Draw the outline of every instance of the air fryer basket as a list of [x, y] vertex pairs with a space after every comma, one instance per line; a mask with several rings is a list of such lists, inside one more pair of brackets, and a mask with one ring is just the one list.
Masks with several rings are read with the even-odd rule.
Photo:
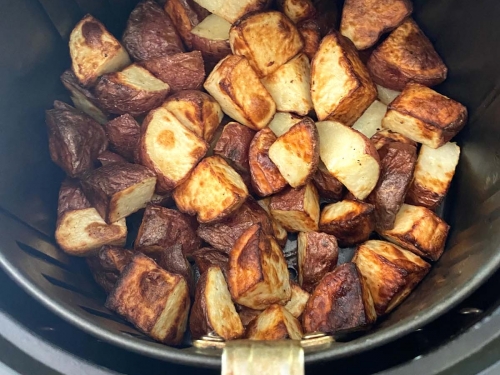
[[[72, 27], [85, 13], [91, 13], [104, 22], [115, 35], [121, 35], [127, 16], [137, 1], [129, 0], [17, 0], [1, 2], [3, 17], [0, 23], [0, 103], [1, 123], [0, 148], [0, 263], [11, 277], [46, 306], [75, 325], [108, 342], [152, 357], [199, 366], [219, 366], [219, 352], [201, 352], [191, 347], [177, 349], [157, 344], [103, 307], [104, 295], [93, 282], [82, 260], [68, 257], [56, 248], [53, 238], [57, 192], [63, 175], [49, 159], [43, 109], [49, 108], [54, 99], [69, 100], [58, 78], [69, 65], [67, 40]], [[433, 42], [449, 68], [449, 78], [437, 90], [467, 105], [471, 119], [458, 138], [462, 151], [459, 168], [447, 201], [445, 218], [452, 228], [445, 253], [424, 281], [404, 303], [366, 335], [347, 343], [333, 343], [328, 348], [306, 351], [306, 362], [338, 358], [361, 352], [397, 338], [424, 325], [457, 304], [486, 280], [500, 265], [500, 127], [496, 122], [500, 115], [500, 101], [498, 94], [500, 79], [500, 49], [496, 48], [500, 33], [497, 23], [500, 16], [500, 3], [494, 0], [474, 2], [463, 0], [415, 0], [415, 18]]]

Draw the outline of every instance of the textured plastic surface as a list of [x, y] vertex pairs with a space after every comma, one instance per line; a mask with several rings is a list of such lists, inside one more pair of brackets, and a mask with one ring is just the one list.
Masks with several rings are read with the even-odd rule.
[[[0, 26], [0, 110], [2, 114], [0, 144], [0, 207], [35, 229], [29, 230], [8, 216], [0, 216], [0, 262], [13, 278], [46, 305], [71, 322], [102, 339], [146, 355], [167, 360], [203, 366], [216, 366], [221, 363], [217, 353], [198, 353], [194, 348], [174, 349], [155, 343], [102, 307], [103, 295], [93, 283], [81, 260], [69, 258], [56, 249], [51, 239], [54, 226], [57, 191], [63, 174], [49, 160], [43, 112], [56, 99], [68, 100], [58, 77], [69, 65], [67, 38], [72, 26], [83, 14], [90, 12], [102, 20], [118, 36], [135, 1], [123, 0], [93, 1], [75, 0], [15, 0], [2, 3], [3, 21]], [[445, 312], [472, 292], [497, 269], [500, 262], [500, 128], [495, 124], [500, 115], [499, 85], [500, 81], [500, 49], [494, 48], [500, 36], [497, 20], [500, 16], [500, 2], [485, 0], [479, 4], [464, 0], [415, 0], [415, 17], [450, 68], [449, 79], [437, 90], [465, 104], [470, 111], [470, 121], [458, 138], [462, 153], [458, 171], [449, 198], [448, 210], [445, 215], [452, 228], [446, 252], [425, 280], [405, 303], [367, 335], [346, 343], [336, 343], [326, 350], [306, 352], [306, 362], [344, 357], [378, 346], [414, 330]]]

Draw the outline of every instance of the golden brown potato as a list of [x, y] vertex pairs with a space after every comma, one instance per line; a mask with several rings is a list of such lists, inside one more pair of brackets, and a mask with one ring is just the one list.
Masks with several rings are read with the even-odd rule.
[[357, 131], [352, 129], [337, 122], [329, 121], [325, 121], [316, 123], [319, 134], [320, 144], [320, 156], [329, 172], [335, 177], [358, 199], [362, 200], [366, 198], [375, 187], [379, 178], [380, 172], [380, 163], [379, 156], [376, 149], [367, 137]]
[[99, 76], [104, 74], [118, 71], [128, 66], [131, 62], [127, 52], [119, 42], [106, 29], [102, 23], [90, 15], [86, 15], [75, 27], [70, 36], [69, 47], [72, 63], [72, 69], [81, 84], [86, 87], [93, 85]]
[[310, 118], [306, 117], [298, 123], [292, 126], [287, 132], [280, 136], [276, 140], [269, 149], [269, 158], [276, 166], [283, 177], [291, 187], [296, 188], [306, 185], [311, 179], [316, 171], [319, 161], [319, 140], [318, 131], [314, 122]]
[[231, 24], [224, 19], [214, 14], [212, 14], [207, 17], [191, 31], [191, 36], [193, 48], [200, 51], [203, 56], [207, 72], [210, 72], [219, 61], [231, 54], [231, 48], [229, 42], [229, 32]]
[[191, 30], [206, 18], [210, 13], [192, 0], [167, 0], [164, 6], [164, 10], [170, 17], [184, 43], [189, 50], [192, 50], [192, 41]]
[[383, 241], [372, 240], [366, 242], [358, 247], [352, 261], [356, 264], [361, 274], [366, 280], [367, 284], [372, 296], [376, 312], [380, 316], [388, 313], [401, 303], [411, 292], [418, 283], [423, 279], [430, 269], [430, 265], [418, 256], [393, 244]]
[[358, 131], [363, 134], [367, 137], [370, 138], [376, 133], [382, 129], [382, 120], [385, 115], [387, 110], [387, 106], [376, 99], [367, 109], [357, 121], [353, 124], [352, 128]]
[[316, 10], [311, 0], [278, 0], [278, 9], [282, 12], [288, 17], [296, 24], [300, 22], [311, 18], [315, 16]]
[[304, 42], [304, 46], [302, 52], [312, 61], [314, 56], [318, 50], [322, 38], [321, 37], [320, 27], [316, 20], [309, 19], [304, 21], [297, 24], [297, 28]]
[[204, 60], [200, 51], [191, 51], [193, 52], [180, 53], [162, 56], [140, 62], [140, 65], [150, 71], [158, 79], [168, 84], [173, 94], [182, 90], [197, 90], [201, 89], [205, 78]]
[[313, 182], [318, 191], [320, 197], [327, 199], [336, 201], [341, 200], [344, 192], [344, 185], [335, 177], [330, 173], [322, 161], [320, 160], [316, 172], [313, 177]]
[[403, 20], [411, 14], [413, 10], [412, 2], [408, 0], [346, 0], [344, 4], [340, 29], [341, 33], [352, 41], [358, 50], [367, 49], [375, 44], [383, 33], [387, 32], [395, 28], [403, 22]]
[[87, 262], [91, 271], [94, 280], [103, 288], [106, 293], [108, 293], [112, 290], [123, 270], [130, 262], [135, 254], [133, 251], [115, 246], [107, 246], [102, 247], [96, 255], [87, 258]]
[[239, 237], [229, 255], [229, 262], [228, 283], [232, 298], [237, 303], [256, 310], [262, 310], [275, 303], [285, 303], [291, 299], [291, 289], [286, 261], [280, 248], [272, 236], [265, 235], [258, 224], [250, 227]]
[[273, 196], [269, 205], [272, 217], [276, 220], [289, 232], [303, 232], [314, 231], [318, 229], [319, 213], [319, 197], [316, 189], [312, 183], [308, 184], [298, 189], [288, 188], [282, 192]]
[[397, 142], [393, 142], [385, 146], [379, 151], [381, 155], [381, 172], [379, 180], [375, 188], [366, 200], [375, 205], [374, 215], [377, 229], [382, 230], [393, 228], [396, 216], [405, 200], [405, 197], [412, 181], [417, 158], [416, 148], [412, 145]]
[[407, 144], [412, 146], [417, 147], [417, 143], [410, 139], [396, 132], [386, 129], [382, 129], [373, 135], [370, 139], [372, 143], [378, 151], [390, 143], [397, 142]]
[[232, 25], [229, 35], [229, 40], [233, 54], [246, 57], [259, 78], [265, 77], [279, 69], [282, 65], [289, 61], [301, 51], [303, 47], [303, 42], [301, 37], [293, 22], [281, 12], [275, 11], [268, 11], [264, 12], [248, 14], [240, 19]]
[[125, 246], [127, 234], [127, 227], [124, 219], [118, 221], [110, 225], [106, 224], [95, 208], [91, 207], [90, 203], [85, 196], [77, 180], [67, 179], [62, 184], [59, 192], [58, 209], [58, 219], [56, 225], [55, 239], [61, 249], [70, 254], [76, 256], [87, 256], [96, 254], [99, 249], [105, 245]]
[[356, 331], [361, 329], [365, 329], [374, 323], [377, 317], [370, 291], [365, 280], [354, 263], [346, 263], [341, 265], [331, 272], [326, 274], [317, 286], [308, 301], [302, 317], [303, 328], [305, 333], [319, 332], [332, 333]]
[[286, 244], [288, 237], [288, 233], [279, 222], [272, 217], [269, 206], [271, 198], [265, 198], [257, 201], [258, 204], [270, 215], [272, 227], [273, 227], [274, 236], [279, 245], [283, 248]]
[[147, 112], [161, 105], [170, 91], [169, 85], [156, 78], [147, 70], [136, 64], [132, 64], [121, 72], [105, 74], [99, 79], [94, 90], [101, 106], [106, 110], [111, 113], [122, 115], [128, 113], [134, 116], [137, 116]]
[[416, 166], [413, 180], [406, 196], [406, 202], [413, 205], [423, 206], [428, 208], [434, 210], [439, 206], [446, 195], [455, 172], [456, 167], [458, 163], [460, 154], [460, 147], [455, 143], [448, 143], [436, 149], [433, 149], [424, 145], [421, 147]]
[[176, 204], [180, 211], [187, 213], [191, 215], [197, 214], [197, 218], [200, 223], [207, 223], [224, 219], [230, 215], [239, 208], [248, 197], [248, 191], [240, 175], [225, 162], [221, 157], [215, 156], [211, 156], [206, 158], [199, 163], [186, 181], [176, 188], [173, 195]]
[[241, 0], [237, 1], [215, 0], [195, 0], [197, 4], [206, 9], [210, 12], [215, 14], [231, 23], [233, 23], [243, 16], [248, 13], [265, 9], [268, 5], [268, 0]]
[[102, 125], [106, 124], [109, 118], [109, 114], [100, 108], [98, 100], [91, 91], [81, 85], [72, 70], [66, 70], [61, 76], [61, 81], [65, 87], [69, 91], [73, 103], [76, 108], [85, 113], [91, 117]]
[[290, 130], [292, 126], [300, 122], [303, 118], [303, 117], [296, 115], [292, 113], [277, 112], [271, 121], [268, 126], [273, 132], [277, 136], [275, 137], [279, 137]]
[[156, 181], [156, 177], [153, 172], [141, 165], [126, 163], [115, 163], [109, 164], [83, 175], [80, 182], [83, 190], [86, 196], [92, 205], [99, 213], [109, 225], [145, 207], [151, 199], [154, 192]]
[[434, 86], [444, 81], [447, 75], [447, 67], [437, 53], [432, 44], [413, 19], [408, 19], [392, 32], [386, 40], [373, 51], [367, 63], [367, 67], [375, 83], [387, 88], [399, 91], [403, 90], [407, 83], [412, 82], [419, 83], [426, 86]]
[[250, 172], [249, 157], [249, 153], [250, 145], [256, 133], [249, 128], [236, 122], [229, 122], [224, 128], [221, 135], [214, 148], [214, 154], [222, 157], [234, 168], [239, 172], [248, 174]]
[[415, 141], [426, 145], [432, 148], [437, 148], [445, 144], [461, 130], [467, 121], [467, 109], [461, 104], [425, 86], [413, 83], [409, 83], [398, 97], [389, 105], [388, 110], [382, 122], [383, 127], [401, 134]]
[[229, 253], [234, 246], [239, 237], [252, 225], [259, 224], [264, 234], [274, 236], [274, 231], [270, 216], [261, 206], [256, 203], [253, 199], [249, 198], [244, 204], [229, 217], [219, 222], [200, 225], [197, 231], [197, 235], [216, 249]]
[[100, 124], [87, 115], [64, 103], [55, 101], [54, 104], [54, 109], [46, 111], [46, 123], [48, 131], [49, 145], [50, 156], [53, 162], [63, 169], [66, 174], [71, 177], [76, 177], [87, 171], [93, 169], [99, 155], [108, 148], [108, 143], [105, 133]]
[[375, 227], [374, 208], [372, 204], [354, 200], [344, 200], [339, 202], [325, 206], [321, 213], [321, 217], [319, 221], [319, 226], [320, 230], [326, 233], [334, 235], [337, 239], [340, 247], [349, 247], [367, 240]]
[[141, 131], [141, 127], [131, 115], [126, 114], [109, 121], [103, 126], [110, 144], [110, 149], [122, 156], [126, 159], [131, 162], [135, 160], [139, 145]]
[[135, 250], [142, 252], [149, 256], [153, 256], [154, 253], [159, 253], [172, 247], [178, 243], [181, 247], [182, 251], [185, 256], [189, 256], [200, 247], [201, 241], [196, 234], [197, 224], [193, 219], [175, 210], [153, 205], [148, 205], [145, 210], [134, 245]]
[[320, 121], [327, 119], [339, 121], [349, 127], [357, 120], [376, 98], [377, 92], [367, 70], [359, 58], [353, 45], [336, 31], [332, 30], [322, 41], [311, 65], [311, 97], [317, 116]]
[[192, 257], [201, 275], [202, 274], [207, 271], [210, 267], [215, 266], [219, 267], [222, 271], [225, 277], [227, 278], [229, 255], [225, 252], [217, 250], [212, 248], [207, 247], [205, 248], [201, 248], [192, 253]]
[[379, 85], [376, 85], [377, 89], [377, 92], [378, 100], [382, 102], [383, 104], [388, 105], [402, 92], [398, 91], [397, 91], [386, 88]]
[[261, 79], [261, 81], [272, 97], [275, 102], [278, 111], [287, 112], [293, 112], [305, 116], [313, 109], [310, 90], [311, 86], [310, 77], [310, 63], [308, 57], [302, 53], [299, 54], [284, 64], [274, 72]]
[[184, 48], [170, 16], [153, 0], [142, 0], [130, 14], [122, 39], [125, 47], [133, 59], [137, 61], [145, 60], [175, 53], [184, 52]]
[[192, 131], [199, 137], [204, 139], [209, 143], [216, 129], [222, 121], [223, 113], [219, 104], [209, 95], [200, 91], [192, 90], [185, 90], [171, 96], [166, 100], [162, 106], [168, 110], [188, 129]]
[[306, 291], [311, 293], [326, 273], [333, 271], [337, 264], [339, 251], [337, 241], [335, 237], [326, 233], [312, 232], [301, 232], [298, 236], [298, 278], [300, 286]]
[[284, 307], [293, 316], [298, 319], [302, 314], [304, 310], [308, 300], [311, 295], [300, 287], [300, 286], [293, 282], [291, 282], [291, 287], [292, 291], [291, 298]]
[[241, 56], [229, 55], [218, 63], [205, 82], [204, 87], [217, 101], [221, 105], [223, 112], [238, 122], [255, 130], [259, 130], [267, 126], [276, 112], [276, 106], [270, 94], [262, 84], [254, 71], [249, 64], [247, 59]]
[[415, 206], [403, 204], [396, 217], [396, 220], [393, 228], [388, 230], [380, 231], [379, 234], [386, 239], [418, 255], [436, 262], [443, 253], [445, 244], [449, 229], [449, 225], [447, 224], [432, 211], [424, 207]]
[[226, 340], [231, 340], [241, 337], [245, 332], [243, 325], [232, 301], [223, 273], [219, 267], [211, 266], [206, 272], [202, 274], [197, 284], [196, 290], [196, 294], [191, 312], [189, 324], [191, 333], [194, 339], [210, 333], [214, 333]]
[[101, 164], [101, 166], [102, 166], [115, 163], [127, 163], [127, 160], [118, 154], [114, 153], [110, 151], [106, 150], [99, 155], [97, 159]]
[[272, 144], [276, 141], [277, 137], [270, 128], [265, 128], [257, 133], [254, 137], [250, 145], [249, 154], [249, 162], [251, 177], [251, 181], [253, 188], [258, 195], [263, 196], [268, 196], [284, 189], [287, 184], [276, 165], [269, 159], [269, 150]]
[[273, 304], [256, 317], [249, 325], [247, 329], [247, 338], [251, 340], [281, 340], [289, 338], [293, 340], [301, 340], [303, 335], [302, 328], [299, 321], [289, 312], [284, 307], [277, 304]]
[[170, 191], [187, 179], [192, 170], [205, 154], [208, 148], [208, 144], [202, 139], [198, 137], [195, 133], [183, 126], [181, 122], [175, 117], [173, 113], [162, 107], [150, 112], [142, 124], [142, 133], [139, 148], [140, 159], [142, 164], [155, 171], [158, 178], [157, 191], [162, 192], [166, 192]]
[[186, 328], [190, 303], [188, 285], [182, 276], [165, 271], [151, 259], [140, 253], [135, 255], [131, 262], [123, 271], [114, 288], [107, 298], [105, 306], [122, 316], [147, 335], [160, 342], [171, 345], [179, 345], [181, 341]]

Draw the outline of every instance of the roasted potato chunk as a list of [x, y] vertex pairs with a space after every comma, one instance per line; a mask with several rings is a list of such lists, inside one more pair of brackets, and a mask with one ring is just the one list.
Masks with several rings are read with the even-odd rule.
[[107, 149], [108, 145], [105, 133], [100, 124], [95, 121], [90, 117], [68, 105], [56, 101], [53, 109], [46, 111], [46, 123], [48, 131], [49, 145], [50, 156], [53, 162], [63, 169], [66, 174], [71, 177], [76, 177], [87, 171], [93, 169], [98, 156]]
[[370, 138], [376, 133], [382, 129], [382, 120], [385, 115], [387, 110], [387, 106], [381, 102], [376, 99], [353, 125], [352, 128], [358, 131], [363, 134], [367, 137]]
[[216, 249], [229, 253], [234, 246], [239, 237], [250, 227], [255, 224], [259, 224], [262, 230], [265, 235], [275, 235], [269, 214], [259, 205], [253, 199], [249, 198], [241, 207], [228, 218], [216, 223], [201, 224], [197, 231], [197, 235]]
[[305, 116], [313, 109], [310, 90], [311, 86], [310, 77], [310, 63], [308, 57], [304, 54], [300, 53], [289, 61], [284, 64], [274, 72], [264, 77], [261, 81], [267, 90], [271, 95], [275, 103], [278, 111], [287, 112], [293, 112]]
[[326, 233], [310, 232], [301, 232], [298, 236], [298, 278], [300, 286], [306, 291], [311, 293], [326, 273], [333, 271], [337, 264], [339, 251], [337, 241], [335, 237]]
[[249, 64], [248, 60], [240, 56], [229, 55], [217, 64], [205, 82], [204, 87], [217, 101], [221, 105], [223, 112], [238, 122], [255, 130], [259, 130], [267, 126], [276, 112], [276, 105], [270, 94], [262, 84], [254, 71]]
[[346, 0], [344, 4], [340, 29], [341, 33], [352, 41], [358, 50], [364, 50], [374, 45], [378, 40], [382, 34], [395, 28], [403, 22], [403, 20], [411, 14], [413, 10], [412, 2], [408, 0]]
[[206, 18], [210, 13], [192, 0], [167, 0], [164, 7], [165, 12], [169, 15], [175, 27], [187, 48], [192, 51], [192, 39], [191, 30]]
[[105, 74], [99, 79], [94, 90], [101, 106], [106, 110], [111, 113], [122, 115], [127, 113], [134, 116], [137, 116], [147, 112], [161, 105], [170, 91], [169, 85], [156, 78], [147, 70], [136, 64], [133, 64], [120, 72]]
[[301, 37], [293, 22], [281, 12], [273, 11], [268, 11], [259, 13], [253, 13], [241, 18], [230, 27], [229, 40], [233, 54], [246, 57], [259, 78], [265, 77], [273, 73], [299, 53], [303, 47], [303, 42]]
[[417, 147], [417, 143], [410, 139], [396, 132], [386, 129], [382, 129], [373, 135], [370, 139], [373, 144], [377, 150], [381, 150], [385, 146], [391, 143], [395, 142], [407, 144], [412, 146]]
[[309, 20], [304, 21], [297, 24], [297, 28], [304, 42], [304, 46], [302, 52], [312, 61], [314, 57], [320, 46], [321, 38], [320, 28], [317, 22], [314, 20], [309, 19]]
[[247, 0], [233, 1], [229, 2], [224, 0], [195, 0], [197, 4], [211, 12], [223, 18], [229, 22], [233, 23], [246, 14], [251, 12], [263, 10], [267, 7], [268, 3], [266, 0]]
[[223, 219], [227, 217], [241, 206], [248, 196], [248, 191], [240, 175], [233, 169], [221, 158], [217, 156], [212, 156], [206, 158], [199, 163], [186, 181], [175, 189], [173, 196], [177, 206], [181, 211], [192, 215], [197, 214], [197, 218], [200, 223], [207, 223]]
[[337, 122], [329, 121], [316, 123], [319, 134], [320, 144], [320, 156], [329, 172], [335, 177], [358, 199], [362, 200], [366, 198], [375, 187], [379, 178], [380, 172], [380, 163], [379, 156], [376, 149], [367, 137], [357, 131], [352, 129]]
[[393, 142], [383, 147], [379, 152], [384, 155], [381, 159], [381, 171], [380, 178], [375, 188], [367, 199], [367, 201], [375, 205], [375, 217], [376, 227], [381, 230], [393, 228], [396, 216], [405, 200], [405, 197], [412, 181], [417, 158], [415, 146], [397, 142]]
[[105, 132], [109, 141], [110, 149], [122, 156], [130, 162], [134, 162], [137, 156], [141, 132], [141, 127], [131, 115], [125, 114], [110, 121], [104, 125]]
[[162, 56], [140, 62], [140, 65], [150, 71], [155, 77], [169, 85], [170, 89], [174, 93], [184, 90], [196, 90], [201, 89], [205, 78], [204, 60], [200, 51], [191, 51], [193, 52], [180, 53]]
[[413, 82], [428, 86], [434, 86], [444, 81], [447, 75], [447, 67], [437, 53], [432, 44], [415, 22], [411, 19], [406, 19], [399, 27], [394, 30], [384, 42], [373, 51], [367, 63], [367, 67], [375, 83], [390, 89], [400, 91], [404, 89], [409, 82]]
[[277, 112], [271, 121], [268, 126], [273, 132], [277, 136], [275, 137], [279, 137], [290, 130], [292, 126], [300, 122], [303, 118], [303, 117], [296, 115], [292, 113]]
[[449, 225], [447, 224], [432, 211], [424, 207], [415, 206], [403, 204], [396, 217], [396, 220], [393, 228], [387, 230], [379, 231], [379, 234], [386, 239], [418, 255], [436, 262], [443, 253], [445, 244], [449, 229]]
[[114, 153], [110, 151], [107, 150], [103, 152], [98, 156], [98, 161], [100, 162], [102, 166], [115, 163], [127, 163], [127, 160], [118, 154]]
[[288, 237], [288, 233], [279, 222], [272, 217], [269, 206], [271, 198], [265, 198], [257, 201], [258, 204], [270, 215], [272, 227], [273, 227], [274, 236], [276, 240], [281, 247], [285, 247]]
[[195, 282], [194, 273], [189, 262], [184, 254], [182, 244], [176, 244], [168, 248], [164, 248], [161, 252], [149, 254], [149, 256], [156, 261], [158, 265], [169, 272], [182, 276], [187, 283], [191, 297], [194, 297], [195, 291]]
[[361, 274], [365, 278], [371, 293], [377, 315], [381, 316], [390, 312], [402, 302], [411, 292], [418, 283], [423, 279], [430, 269], [430, 265], [418, 256], [396, 245], [383, 241], [372, 240], [366, 242], [358, 247], [352, 261], [356, 264]]
[[205, 62], [206, 71], [211, 71], [218, 62], [231, 54], [231, 48], [229, 42], [229, 32], [231, 24], [224, 19], [214, 14], [211, 14], [192, 30], [191, 34], [193, 49], [200, 50]]
[[426, 145], [432, 148], [437, 148], [445, 144], [461, 130], [467, 121], [467, 109], [461, 104], [425, 86], [413, 83], [409, 83], [400, 95], [389, 105], [388, 110], [382, 122], [383, 127], [401, 134], [415, 141]]
[[303, 312], [310, 296], [311, 295], [300, 287], [300, 286], [293, 282], [291, 282], [291, 286], [292, 292], [290, 301], [284, 306], [286, 310], [296, 318], [299, 319]]
[[313, 177], [313, 182], [318, 191], [320, 197], [327, 199], [336, 201], [341, 200], [344, 192], [344, 185], [335, 177], [330, 173], [322, 161], [320, 160], [316, 171]]
[[170, 16], [153, 0], [142, 0], [130, 14], [122, 40], [125, 47], [133, 59], [137, 61], [145, 60], [175, 53], [184, 52], [184, 48]]
[[89, 90], [81, 85], [76, 76], [72, 70], [66, 70], [61, 76], [61, 81], [65, 87], [70, 93], [71, 100], [76, 108], [85, 113], [91, 117], [102, 125], [106, 124], [108, 122], [109, 114], [100, 108], [99, 102], [93, 93]]
[[316, 10], [311, 0], [279, 0], [278, 3], [278, 9], [281, 11], [296, 24], [300, 22], [311, 18], [315, 16]]
[[421, 147], [416, 166], [413, 180], [406, 196], [406, 202], [413, 205], [423, 206], [435, 211], [444, 198], [448, 190], [454, 175], [456, 167], [458, 163], [460, 154], [460, 147], [455, 143], [447, 143], [436, 150], [424, 145]]
[[112, 163], [87, 173], [81, 179], [81, 186], [86, 196], [92, 205], [99, 213], [105, 221], [109, 224], [116, 222], [145, 207], [147, 203], [151, 200], [156, 182], [156, 177], [152, 171], [140, 165], [127, 163]]
[[95, 256], [88, 257], [87, 261], [95, 282], [102, 287], [107, 294], [112, 290], [123, 270], [130, 262], [135, 254], [133, 251], [114, 246], [103, 246]]
[[275, 303], [287, 303], [291, 297], [291, 289], [286, 261], [280, 248], [272, 236], [264, 234], [260, 225], [256, 224], [247, 229], [239, 238], [230, 252], [229, 257], [228, 283], [232, 298], [237, 303], [256, 310], [262, 310]]
[[235, 122], [229, 122], [224, 128], [221, 135], [214, 148], [214, 154], [222, 157], [234, 168], [239, 172], [244, 173], [250, 173], [249, 154], [250, 145], [256, 133], [248, 127]]
[[335, 270], [326, 274], [317, 286], [308, 301], [302, 317], [303, 330], [307, 333], [317, 332], [334, 333], [355, 331], [367, 328], [374, 323], [377, 317], [370, 291], [366, 281], [354, 263], [345, 263], [336, 268]]
[[269, 149], [269, 158], [276, 166], [285, 180], [294, 188], [301, 187], [308, 183], [316, 171], [319, 160], [319, 140], [318, 131], [315, 124], [310, 118], [306, 117], [281, 136], [273, 143]]
[[354, 200], [344, 200], [339, 202], [325, 206], [321, 214], [319, 225], [320, 230], [326, 233], [334, 235], [337, 239], [340, 247], [348, 247], [362, 242], [368, 239], [371, 233], [375, 229], [374, 208], [372, 204]]
[[246, 306], [237, 305], [237, 310], [240, 317], [242, 323], [245, 328], [246, 328], [255, 318], [263, 312], [260, 310], [256, 310], [245, 307]]
[[155, 257], [153, 254], [162, 252], [173, 247], [177, 244], [181, 246], [182, 251], [185, 256], [189, 256], [200, 247], [201, 241], [196, 234], [197, 224], [193, 219], [175, 210], [155, 205], [148, 205], [145, 210], [141, 224], [134, 245], [135, 250], [142, 252], [151, 257]]
[[151, 259], [139, 252], [123, 271], [121, 276], [106, 300], [106, 307], [116, 312], [130, 322], [140, 330], [154, 339], [163, 343], [171, 345], [179, 345], [185, 332], [190, 304], [188, 285], [182, 276], [168, 272], [160, 267]]
[[319, 212], [319, 197], [316, 189], [311, 182], [306, 185], [298, 189], [288, 188], [282, 192], [273, 196], [270, 202], [270, 209], [272, 217], [276, 220], [289, 232], [306, 232], [318, 230]]
[[376, 98], [376, 88], [371, 79], [367, 70], [359, 58], [352, 44], [333, 29], [322, 41], [311, 65], [311, 97], [317, 116], [320, 121], [327, 119], [339, 121], [349, 127], [357, 120]]
[[190, 173], [196, 165], [206, 153], [208, 148], [208, 144], [193, 132], [185, 127], [177, 118], [174, 114], [165, 108], [161, 107], [148, 114], [142, 125], [142, 133], [139, 148], [140, 162], [156, 172], [158, 178], [157, 191], [162, 192], [166, 192], [170, 191], [187, 179]]
[[379, 101], [386, 105], [388, 105], [402, 92], [393, 90], [380, 86], [381, 85], [376, 85], [377, 89], [377, 96]]
[[204, 139], [209, 143], [216, 129], [220, 124], [223, 117], [223, 113], [219, 104], [209, 95], [200, 91], [192, 90], [186, 90], [169, 97], [162, 106], [171, 112], [185, 127], [193, 132], [199, 137]]
[[302, 328], [299, 321], [285, 308], [277, 304], [274, 304], [270, 306], [260, 314], [250, 324], [247, 329], [247, 338], [251, 340], [280, 340], [289, 338], [295, 340], [301, 340], [303, 335]]
[[90, 15], [86, 15], [75, 27], [70, 36], [69, 47], [72, 63], [72, 69], [78, 80], [85, 87], [92, 86], [100, 75], [118, 71], [128, 66], [131, 62], [127, 52], [119, 42], [106, 29], [102, 23]]
[[250, 145], [249, 154], [249, 161], [251, 177], [251, 181], [253, 188], [258, 195], [263, 196], [268, 196], [284, 189], [288, 182], [284, 179], [276, 165], [273, 163], [269, 157], [269, 150], [272, 144], [276, 141], [277, 137], [270, 128], [265, 128], [257, 133], [254, 137]]
[[191, 333], [195, 339], [213, 332], [226, 340], [236, 339], [242, 336], [245, 332], [243, 325], [232, 301], [223, 273], [219, 267], [213, 266], [201, 275], [197, 285], [196, 290], [196, 294], [191, 312], [189, 324]]
[[211, 248], [202, 248], [192, 253], [192, 258], [193, 258], [198, 269], [201, 274], [205, 273], [210, 267], [215, 266], [219, 267], [222, 271], [225, 277], [227, 278], [229, 255], [225, 252], [221, 251]]

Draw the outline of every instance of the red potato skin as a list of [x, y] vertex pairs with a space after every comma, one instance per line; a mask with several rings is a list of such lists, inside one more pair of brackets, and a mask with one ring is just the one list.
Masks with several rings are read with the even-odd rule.
[[83, 192], [77, 179], [66, 178], [62, 183], [59, 191], [58, 204], [57, 215], [59, 219], [65, 212], [89, 208], [92, 207], [90, 203]]
[[238, 171], [243, 173], [248, 174], [250, 170], [249, 161], [249, 151], [251, 142], [256, 133], [256, 132], [246, 126], [233, 122], [231, 122], [225, 126], [219, 139], [214, 148], [214, 154], [222, 157]]
[[194, 297], [195, 289], [195, 283], [194, 274], [190, 264], [187, 259], [183, 252], [183, 246], [179, 244], [175, 244], [175, 245], [166, 249], [162, 251], [158, 254], [151, 254], [152, 258], [157, 262], [159, 266], [168, 271], [182, 276], [184, 277], [188, 285], [191, 297]]
[[169, 15], [185, 45], [188, 50], [192, 50], [192, 37], [191, 30], [207, 17], [210, 13], [192, 0], [167, 0], [164, 6], [165, 12]]
[[214, 249], [216, 248], [206, 247], [197, 250], [192, 253], [192, 257], [201, 275], [205, 272], [212, 266], [218, 266], [222, 271], [227, 280], [229, 256], [227, 253]]
[[134, 162], [140, 139], [141, 130], [140, 126], [134, 118], [129, 114], [125, 114], [108, 122], [104, 127], [107, 136], [109, 141], [111, 151], [115, 152], [130, 162]]
[[97, 255], [87, 258], [87, 262], [92, 273], [94, 280], [108, 293], [112, 290], [124, 268], [129, 264], [135, 254], [134, 251], [113, 246], [103, 246], [99, 251]]
[[107, 150], [105, 151], [99, 155], [98, 160], [101, 164], [102, 166], [115, 163], [126, 163], [127, 161], [126, 159], [119, 155], [113, 152]]

